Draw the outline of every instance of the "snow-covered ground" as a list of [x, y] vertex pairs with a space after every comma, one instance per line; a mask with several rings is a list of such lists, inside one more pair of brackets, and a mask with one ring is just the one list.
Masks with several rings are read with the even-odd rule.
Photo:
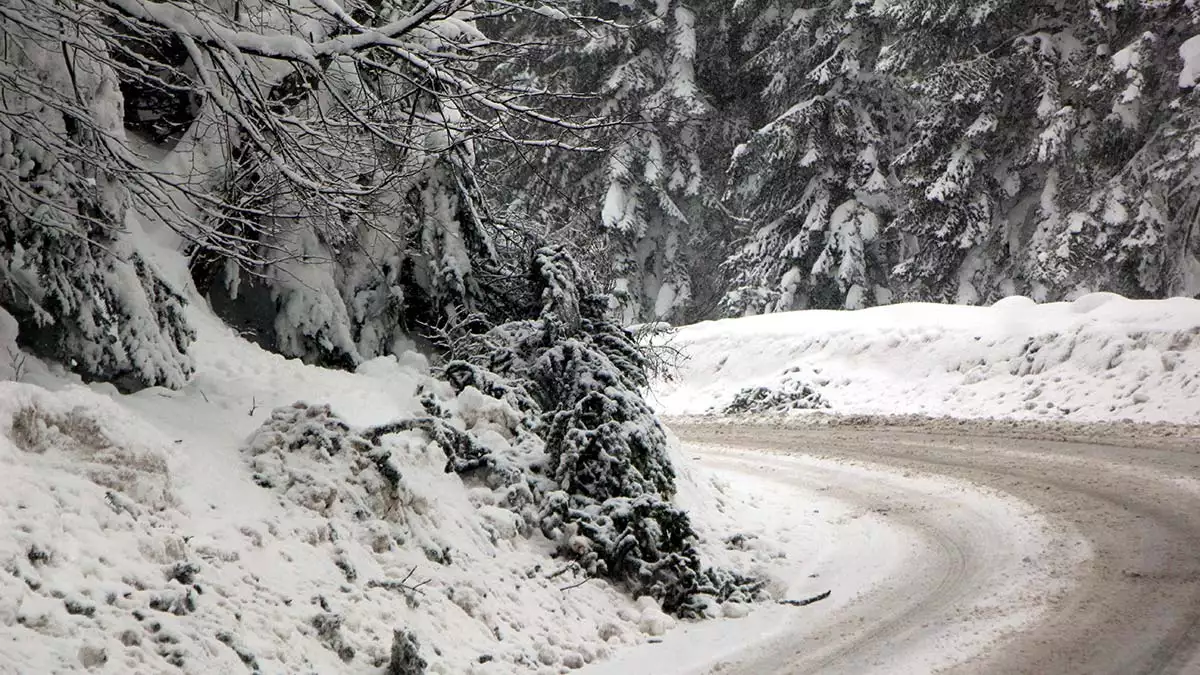
[[[379, 503], [370, 471], [343, 453], [326, 458], [271, 451], [272, 434], [247, 441], [277, 408], [299, 401], [328, 406], [352, 428], [425, 414], [417, 395], [430, 392], [444, 398], [454, 423], [493, 447], [517, 443], [510, 433], [512, 409], [469, 388], [456, 397], [449, 386], [430, 377], [425, 359], [417, 354], [368, 361], [354, 373], [315, 368], [262, 351], [196, 305], [189, 317], [199, 334], [193, 347], [197, 374], [181, 392], [155, 388], [124, 396], [109, 385], [84, 385], [57, 366], [29, 357], [0, 359], [0, 436], [0, 568], [0, 673], [21, 675], [75, 672], [146, 673], [232, 673], [258, 669], [265, 673], [375, 672], [389, 661], [396, 629], [412, 632], [431, 673], [560, 673], [605, 658], [617, 649], [655, 639], [676, 623], [649, 601], [636, 602], [601, 580], [586, 580], [550, 554], [554, 546], [508, 509], [497, 507], [498, 493], [443, 471], [447, 457], [418, 430], [385, 438], [401, 475], [401, 503]], [[680, 492], [696, 512], [710, 559], [771, 576], [783, 564], [769, 535], [734, 548], [723, 542], [743, 522], [754, 523], [761, 506], [720, 494], [705, 473], [688, 480], [685, 468]], [[14, 345], [11, 318], [0, 311], [0, 353]], [[327, 421], [319, 407], [300, 414]], [[730, 605], [723, 610], [737, 618], [747, 610]]]
[[672, 379], [656, 383], [651, 401], [663, 414], [685, 415], [723, 412], [741, 395], [741, 407], [752, 413], [815, 409], [848, 414], [910, 414], [1085, 421], [1200, 422], [1200, 299], [1133, 301], [1110, 294], [1090, 294], [1068, 303], [1037, 304], [1025, 297], [1010, 297], [989, 307], [904, 304], [854, 311], [803, 311], [700, 323], [657, 338], [682, 351], [685, 361]]

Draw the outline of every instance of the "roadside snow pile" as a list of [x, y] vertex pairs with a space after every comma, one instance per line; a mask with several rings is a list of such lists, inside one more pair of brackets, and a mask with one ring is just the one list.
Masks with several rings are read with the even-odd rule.
[[[679, 415], [731, 412], [777, 412], [821, 406], [776, 404], [802, 392], [801, 400], [825, 402], [833, 413], [948, 415], [958, 417], [1063, 418], [1080, 421], [1127, 419], [1140, 422], [1200, 422], [1200, 301], [1189, 299], [1135, 301], [1100, 292], [1069, 303], [1038, 304], [1025, 297], [1010, 297], [990, 307], [905, 304], [855, 311], [803, 311], [701, 323], [681, 328], [667, 339], [689, 357], [672, 380], [655, 382], [650, 400], [661, 413]], [[767, 401], [766, 405], [747, 405], [747, 401]]]
[[495, 504], [496, 492], [445, 472], [446, 456], [421, 428], [403, 430], [373, 443], [369, 433], [344, 422], [329, 406], [298, 404], [269, 409], [295, 396], [321, 396], [362, 425], [419, 412], [416, 388], [440, 386], [455, 424], [472, 417], [481, 430], [489, 425], [486, 407], [504, 405], [476, 393], [455, 397], [449, 387], [391, 359], [377, 359], [357, 374], [326, 371], [283, 360], [225, 334], [197, 350], [202, 373], [184, 393], [153, 389], [126, 398], [60, 382], [58, 391], [12, 382], [0, 383], [0, 514], [8, 534], [0, 543], [0, 673], [71, 672], [88, 669], [125, 673], [193, 672], [366, 672], [402, 661], [416, 649], [431, 673], [557, 672], [604, 657], [615, 645], [642, 641], [632, 601], [603, 582], [590, 582], [565, 593], [560, 588], [581, 581], [572, 570], [555, 576], [548, 541], [524, 538], [521, 518]]

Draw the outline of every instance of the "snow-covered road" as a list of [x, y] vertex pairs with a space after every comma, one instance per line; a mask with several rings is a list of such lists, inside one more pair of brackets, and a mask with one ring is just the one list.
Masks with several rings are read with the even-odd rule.
[[[703, 637], [681, 636], [636, 650], [610, 665], [655, 662], [656, 672], [761, 673], [1200, 673], [1200, 434], [1196, 428], [997, 424], [930, 421], [907, 427], [855, 425], [777, 427], [676, 423], [672, 426], [703, 465], [733, 481], [748, 480], [760, 489], [842, 503], [841, 524], [865, 517], [873, 522], [867, 530], [825, 543], [814, 573], [835, 598], [776, 616], [770, 627], [726, 625], [745, 647], [726, 647], [716, 659], [678, 658], [713, 650]], [[815, 579], [805, 577], [798, 587], [813, 590]]]

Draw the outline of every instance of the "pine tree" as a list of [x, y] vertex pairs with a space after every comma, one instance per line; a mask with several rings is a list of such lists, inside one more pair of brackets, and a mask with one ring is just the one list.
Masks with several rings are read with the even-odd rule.
[[766, 80], [759, 96], [769, 118], [734, 151], [731, 169], [732, 179], [727, 198], [747, 223], [737, 249], [726, 264], [733, 272], [732, 286], [724, 301], [725, 312], [737, 315], [805, 308], [856, 308], [888, 301], [883, 228], [890, 216], [888, 161], [905, 118], [902, 102], [887, 78], [875, 73], [874, 66], [882, 41], [881, 29], [868, 1], [847, 0], [810, 6], [766, 0], [742, 5], [741, 15], [748, 24], [742, 46], [749, 54], [743, 69]]
[[546, 247], [536, 250], [530, 265], [530, 295], [535, 298], [536, 317], [505, 323], [459, 343], [467, 345], [465, 354], [474, 365], [454, 361], [446, 373], [457, 387], [476, 382], [541, 418], [532, 426], [545, 443], [546, 457], [540, 480], [530, 478], [541, 531], [557, 545], [560, 554], [577, 560], [588, 574], [608, 578], [635, 595], [650, 595], [660, 600], [665, 610], [689, 616], [700, 613], [705, 597], [751, 599], [762, 588], [762, 582], [705, 566], [695, 546], [696, 536], [687, 514], [671, 503], [676, 487], [664, 430], [638, 392], [647, 384], [647, 361], [628, 333], [609, 318], [609, 299], [595, 293], [595, 282], [562, 247]]
[[[717, 208], [720, 176], [731, 125], [713, 106], [698, 70], [710, 55], [697, 48], [699, 41], [710, 47], [722, 38], [716, 20], [681, 0], [664, 3], [577, 2], [562, 6], [578, 16], [547, 19], [541, 30], [560, 36], [551, 47], [504, 66], [506, 72], [517, 72], [531, 84], [581, 93], [576, 105], [568, 109], [578, 117], [599, 117], [613, 124], [582, 140], [602, 152], [574, 153], [551, 147], [535, 153], [523, 148], [500, 152], [498, 161], [520, 167], [503, 189], [519, 192], [509, 214], [545, 224], [557, 237], [579, 242], [595, 236], [598, 241], [583, 250], [587, 261], [603, 273], [623, 321], [680, 320], [696, 315], [714, 294], [711, 269], [703, 257], [722, 241], [724, 217]], [[521, 20], [503, 26], [506, 31], [522, 36], [530, 28]]]
[[[1084, 71], [1093, 100], [1092, 126], [1079, 134], [1086, 151], [1086, 165], [1098, 167], [1097, 178], [1083, 188], [1072, 213], [1048, 242], [1061, 266], [1055, 272], [1083, 277], [1072, 281], [1096, 288], [1108, 288], [1134, 297], [1200, 293], [1200, 246], [1195, 235], [1200, 218], [1197, 167], [1200, 157], [1200, 116], [1194, 80], [1189, 81], [1184, 70], [1186, 37], [1200, 29], [1200, 6], [1194, 3], [1130, 1], [1091, 8], [1090, 15], [1099, 44], [1096, 52], [1106, 58], [1093, 60]], [[1088, 279], [1088, 265], [1098, 265], [1101, 273]]]
[[[942, 1], [891, 4], [886, 8], [895, 36], [881, 67], [908, 82], [916, 94], [920, 122], [895, 162], [905, 193], [892, 229], [907, 242], [896, 274], [905, 282], [905, 298], [981, 303], [1016, 291], [1046, 300], [1089, 290], [1113, 290], [1137, 297], [1181, 290], [1182, 272], [1196, 256], [1178, 214], [1190, 212], [1185, 199], [1164, 197], [1189, 179], [1182, 168], [1148, 177], [1172, 153], [1171, 142], [1189, 114], [1178, 89], [1178, 50], [1184, 37], [1178, 28], [1196, 19], [1185, 3], [969, 3]], [[1175, 185], [1161, 192], [1152, 184], [1163, 177]]]

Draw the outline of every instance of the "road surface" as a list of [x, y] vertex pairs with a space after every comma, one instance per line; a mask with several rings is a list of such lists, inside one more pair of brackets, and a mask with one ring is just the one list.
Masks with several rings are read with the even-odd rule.
[[[954, 673], [1108, 674], [1200, 673], [1200, 435], [1195, 428], [998, 424], [924, 421], [897, 426], [870, 420], [826, 426], [798, 425], [788, 428], [767, 425], [705, 424], [676, 419], [669, 425], [701, 463], [726, 471], [745, 471], [770, 476], [782, 485], [793, 479], [780, 455], [807, 455], [899, 474], [942, 477], [1020, 499], [1061, 532], [1063, 539], [1083, 537], [1091, 555], [1067, 561], [1068, 551], [1047, 547], [1039, 562], [1057, 566], [1053, 574], [1069, 577], [1061, 593], [1043, 603], [1035, 619], [991, 639], [985, 647], [938, 671]], [[915, 672], [903, 655], [938, 649], [931, 642], [974, 610], [976, 601], [1009, 578], [995, 570], [1013, 565], [1005, 556], [1004, 527], [962, 514], [946, 494], [931, 496], [834, 473], [824, 477], [804, 476], [804, 481], [824, 480], [840, 499], [875, 505], [888, 496], [890, 518], [928, 542], [928, 552], [918, 558], [919, 568], [900, 570], [895, 583], [882, 585], [815, 625], [711, 666], [711, 674]]]

